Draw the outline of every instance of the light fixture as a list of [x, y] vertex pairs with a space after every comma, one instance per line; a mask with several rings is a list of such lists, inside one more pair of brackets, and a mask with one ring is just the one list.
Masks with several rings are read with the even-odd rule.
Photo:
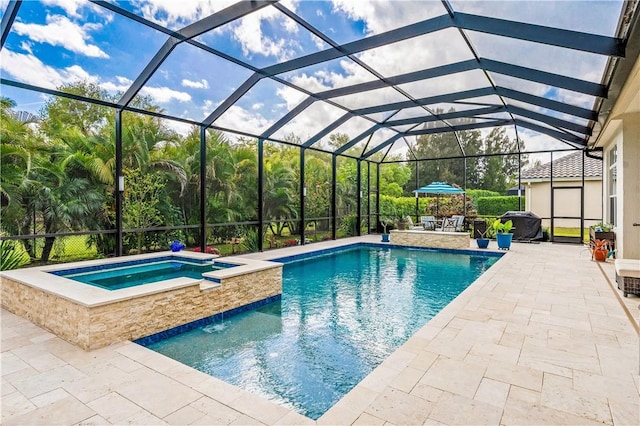
[[118, 189], [120, 192], [124, 192], [124, 176], [119, 176], [118, 179]]

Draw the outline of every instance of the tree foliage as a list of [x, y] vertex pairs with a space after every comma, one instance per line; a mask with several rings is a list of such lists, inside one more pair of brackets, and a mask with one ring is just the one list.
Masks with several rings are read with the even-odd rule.
[[[126, 179], [123, 208], [123, 219], [126, 230], [200, 224], [201, 184], [206, 188], [206, 222], [209, 227], [206, 243], [221, 242], [246, 235], [247, 224], [229, 225], [234, 223], [256, 221], [261, 208], [269, 232], [277, 236], [299, 233], [301, 212], [300, 161], [303, 150], [306, 195], [304, 202], [306, 226], [312, 223], [315, 231], [328, 231], [330, 225], [332, 186], [332, 154], [299, 147], [300, 138], [293, 134], [286, 137], [288, 144], [264, 142], [263, 206], [258, 206], [258, 141], [241, 137], [233, 140], [219, 131], [208, 129], [204, 146], [206, 163], [201, 165], [200, 128], [194, 127], [186, 134], [177, 133], [166, 119], [125, 111], [120, 114], [122, 126], [122, 160]], [[32, 259], [48, 260], [59, 232], [111, 231], [115, 229], [115, 201], [117, 192], [115, 128], [116, 113], [112, 108], [61, 97], [52, 97], [41, 110], [39, 125], [21, 122], [11, 113], [16, 104], [9, 98], [0, 98], [0, 159], [2, 163], [0, 181], [0, 199], [2, 206], [1, 231], [10, 235], [47, 234], [43, 250], [30, 240], [24, 240], [24, 249]], [[338, 224], [342, 217], [350, 233], [359, 195], [363, 194], [361, 208], [363, 218], [376, 194], [396, 197], [410, 195], [416, 184], [416, 175], [421, 186], [435, 179], [463, 185], [464, 163], [461, 159], [403, 163], [400, 156], [386, 158], [395, 162], [380, 165], [380, 186], [375, 188], [375, 165], [338, 155], [336, 175]], [[497, 128], [484, 138], [479, 131], [458, 131], [458, 139], [451, 132], [420, 136], [411, 148], [417, 158], [440, 158], [505, 150], [514, 151], [518, 147]], [[471, 188], [482, 187], [503, 192], [517, 166], [512, 157], [491, 157], [485, 160], [467, 159], [467, 185]], [[79, 82], [58, 88], [70, 94], [111, 102], [118, 98], [92, 82]], [[153, 241], [138, 230], [125, 238], [125, 249], [149, 250], [166, 247], [160, 238]], [[115, 242], [114, 234], [98, 233], [90, 237], [89, 242], [95, 244], [100, 255], [114, 254]], [[161, 113], [162, 109], [147, 97], [137, 96], [131, 106]], [[350, 142], [349, 136], [337, 133], [328, 136], [328, 145], [334, 149]], [[199, 245], [203, 237], [196, 231], [183, 234], [188, 246]], [[393, 208], [413, 215], [415, 208], [414, 197]], [[344, 153], [359, 156], [363, 145], [359, 143]], [[419, 199], [421, 211], [427, 208], [431, 200]], [[371, 159], [379, 161], [383, 153], [376, 153]], [[366, 196], [368, 187], [372, 187], [372, 197]], [[358, 188], [358, 166], [361, 173]]]
[[123, 200], [123, 224], [126, 229], [135, 229], [137, 252], [142, 252], [143, 242], [143, 232], [141, 229], [162, 225], [163, 221], [163, 217], [159, 208], [161, 203], [161, 199], [166, 180], [160, 175], [156, 173], [145, 173], [139, 169], [126, 169], [124, 172], [125, 184]]
[[[411, 176], [404, 188], [407, 195], [414, 187], [417, 180], [421, 186], [434, 181], [442, 181], [463, 186], [465, 182], [465, 168], [466, 170], [466, 186], [470, 189], [483, 189], [503, 193], [515, 182], [518, 171], [518, 145], [516, 140], [509, 139], [503, 127], [496, 127], [484, 138], [479, 130], [465, 130], [454, 132], [435, 133], [418, 136], [410, 149], [418, 159], [432, 159], [427, 161], [410, 163]], [[460, 119], [456, 124], [464, 125], [473, 123], [474, 119]], [[443, 125], [431, 122], [424, 126], [425, 130]], [[527, 164], [527, 155], [521, 155], [522, 167]], [[490, 155], [502, 153], [513, 153], [516, 155]], [[469, 156], [466, 160], [455, 157]], [[442, 114], [444, 110], [437, 110], [436, 114]], [[410, 154], [407, 159], [414, 158]], [[487, 153], [489, 156], [480, 156]], [[455, 112], [452, 108], [449, 112]]]

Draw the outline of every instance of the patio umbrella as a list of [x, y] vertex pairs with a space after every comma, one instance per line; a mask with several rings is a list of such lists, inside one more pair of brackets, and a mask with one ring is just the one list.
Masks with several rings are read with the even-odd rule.
[[460, 194], [465, 192], [461, 189], [448, 184], [444, 182], [433, 182], [428, 185], [419, 188], [413, 191], [417, 195], [421, 193], [430, 194], [436, 194], [436, 220], [438, 217], [439, 195], [444, 194]]

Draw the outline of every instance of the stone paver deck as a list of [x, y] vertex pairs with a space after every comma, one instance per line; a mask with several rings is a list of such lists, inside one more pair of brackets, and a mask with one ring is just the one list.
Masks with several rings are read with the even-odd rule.
[[[286, 408], [253, 395], [133, 343], [124, 342], [87, 353], [19, 317], [2, 309], [1, 384], [1, 421], [2, 425], [60, 424], [180, 424], [368, 424], [595, 424], [640, 425], [638, 311], [639, 297], [622, 298], [613, 281], [613, 265], [592, 263], [582, 247], [566, 245], [513, 243], [512, 250], [419, 331], [316, 422]], [[342, 240], [255, 254], [253, 258], [269, 258], [348, 242]], [[379, 237], [369, 236], [362, 240], [377, 241]]]

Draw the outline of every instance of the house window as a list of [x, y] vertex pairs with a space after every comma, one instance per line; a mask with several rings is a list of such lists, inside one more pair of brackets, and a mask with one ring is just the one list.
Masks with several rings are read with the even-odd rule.
[[610, 150], [608, 158], [608, 183], [609, 181], [608, 194], [609, 199], [608, 208], [608, 221], [615, 226], [617, 219], [617, 145]]

